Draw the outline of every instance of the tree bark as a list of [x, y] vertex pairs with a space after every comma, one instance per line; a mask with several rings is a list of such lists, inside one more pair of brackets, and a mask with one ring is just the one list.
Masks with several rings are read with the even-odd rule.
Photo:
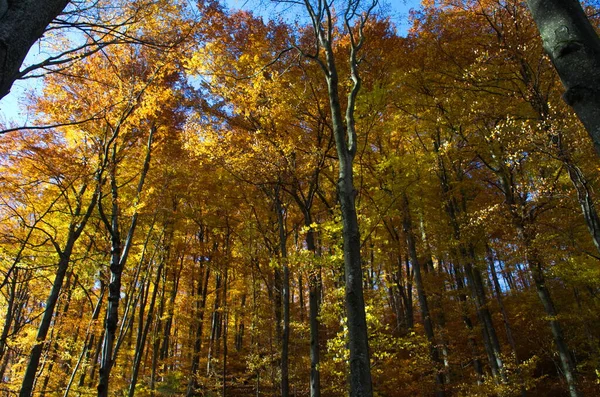
[[600, 40], [578, 0], [528, 0], [527, 3], [540, 32], [544, 47], [557, 71], [566, 90], [563, 97], [566, 103], [572, 107], [586, 129], [592, 140], [597, 154], [600, 155]]
[[70, 0], [30, 0], [12, 1], [2, 0], [0, 4], [0, 65], [0, 99], [9, 93], [13, 83], [18, 78], [19, 70], [31, 46], [41, 37], [52, 20], [59, 15], [68, 4]]

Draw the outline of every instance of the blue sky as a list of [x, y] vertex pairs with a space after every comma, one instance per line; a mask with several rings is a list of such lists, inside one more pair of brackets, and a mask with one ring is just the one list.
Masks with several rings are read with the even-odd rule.
[[[418, 8], [420, 4], [420, 0], [379, 0], [380, 3], [378, 11], [391, 16], [393, 20], [396, 24], [400, 33], [405, 32], [409, 27], [408, 17], [410, 9], [414, 8]], [[250, 10], [257, 14], [261, 14], [268, 17], [274, 7], [275, 0], [224, 0], [224, 3], [231, 8], [240, 8]], [[294, 12], [293, 10], [288, 12]], [[284, 8], [279, 7], [283, 10]]]
[[[16, 125], [26, 125], [28, 117], [25, 104], [27, 93], [39, 94], [40, 80], [32, 79], [30, 80], [23, 80], [15, 82], [11, 91], [7, 96], [0, 100], [0, 130], [3, 126]], [[381, 4], [379, 10], [381, 12], [390, 15], [397, 27], [400, 34], [404, 33], [410, 27], [408, 17], [410, 8], [419, 8], [420, 0], [380, 0]], [[273, 4], [270, 0], [223, 0], [231, 8], [242, 8], [263, 15], [267, 17], [272, 14]], [[39, 57], [40, 50], [38, 46], [34, 45], [30, 51], [29, 58]], [[291, 19], [295, 19], [295, 15], [291, 14]], [[287, 11], [292, 13], [296, 11]]]

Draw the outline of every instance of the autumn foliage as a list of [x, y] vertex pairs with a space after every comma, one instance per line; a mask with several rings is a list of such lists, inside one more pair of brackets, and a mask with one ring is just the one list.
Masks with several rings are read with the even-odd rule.
[[[114, 43], [44, 78], [43, 95], [30, 100], [31, 128], [0, 134], [0, 395], [22, 395], [28, 372], [32, 375], [29, 395], [246, 396], [281, 396], [282, 378], [288, 378], [290, 396], [308, 396], [318, 373], [320, 396], [348, 396], [349, 357], [342, 218], [338, 197], [338, 158], [330, 110], [330, 96], [320, 61], [324, 56], [309, 23], [264, 18], [247, 11], [228, 11], [215, 2], [160, 2], [144, 4], [144, 16], [131, 27], [139, 41]], [[599, 161], [581, 123], [561, 99], [562, 87], [523, 2], [513, 1], [427, 1], [411, 15], [412, 28], [402, 36], [386, 15], [374, 13], [366, 22], [357, 65], [362, 83], [355, 102], [356, 146], [353, 169], [373, 396], [549, 396], [600, 395], [600, 221], [596, 212]], [[353, 88], [348, 55], [359, 27], [336, 23], [330, 35], [343, 99]], [[587, 9], [596, 25], [597, 8]], [[290, 361], [282, 366], [282, 349]]]

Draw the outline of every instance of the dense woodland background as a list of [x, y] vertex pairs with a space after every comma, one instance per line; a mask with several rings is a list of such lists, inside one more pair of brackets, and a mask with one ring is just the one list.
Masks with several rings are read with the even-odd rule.
[[[73, 50], [34, 70], [44, 76], [43, 95], [30, 98], [28, 128], [13, 128], [0, 137], [0, 395], [83, 396], [98, 394], [98, 384], [112, 396], [278, 396], [285, 381], [292, 396], [347, 396], [348, 359], [341, 216], [336, 192], [338, 159], [332, 131], [329, 95], [309, 19], [267, 19], [245, 11], [231, 12], [214, 2], [100, 0], [91, 8], [80, 8], [50, 26], [43, 43], [55, 53]], [[361, 85], [355, 104], [356, 154], [353, 167], [373, 389], [376, 396], [454, 395], [459, 396], [551, 396], [600, 394], [600, 223], [595, 207], [600, 162], [583, 127], [561, 98], [562, 88], [524, 3], [515, 0], [425, 1], [421, 10], [412, 13], [412, 28], [403, 38], [380, 7], [363, 20], [365, 41], [358, 54]], [[331, 35], [343, 101], [352, 87], [348, 58], [366, 6], [362, 4], [347, 29], [340, 14]], [[598, 8], [586, 8], [593, 24], [598, 24]], [[572, 363], [572, 373], [565, 376], [564, 363]]]

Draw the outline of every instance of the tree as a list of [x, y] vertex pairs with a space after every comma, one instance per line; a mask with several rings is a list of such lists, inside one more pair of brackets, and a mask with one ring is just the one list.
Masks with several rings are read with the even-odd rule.
[[68, 4], [70, 0], [28, 0], [15, 2], [4, 0], [0, 2], [0, 59], [2, 63], [0, 70], [0, 99], [8, 94], [17, 76], [22, 63], [30, 48], [44, 33], [51, 21], [59, 15]]
[[583, 124], [592, 140], [597, 154], [600, 155], [600, 93], [598, 88], [600, 84], [600, 39], [578, 0], [528, 0], [527, 3], [540, 32], [545, 50], [550, 57], [561, 79], [566, 91], [563, 96], [566, 103], [572, 107]]
[[[337, 191], [342, 215], [346, 289], [345, 295], [350, 357], [350, 395], [354, 397], [372, 397], [372, 387], [368, 338], [363, 290], [361, 254], [361, 243], [355, 202], [357, 195], [354, 184], [353, 162], [357, 152], [357, 138], [355, 112], [357, 97], [361, 87], [361, 80], [359, 72], [359, 52], [365, 42], [364, 29], [378, 0], [367, 1], [366, 6], [359, 1], [349, 1], [342, 6], [343, 14], [334, 16], [333, 5], [327, 2], [319, 2], [315, 5], [309, 1], [305, 0], [304, 5], [310, 17], [314, 39], [314, 47], [309, 50], [301, 50], [303, 56], [313, 59], [321, 68], [327, 84], [333, 136], [334, 136], [338, 155], [338, 175]], [[339, 66], [334, 49], [337, 35], [336, 18], [340, 16], [349, 42], [349, 53], [348, 66], [350, 71], [351, 87], [347, 94], [347, 103], [344, 116], [341, 100], [341, 84], [338, 72]]]

